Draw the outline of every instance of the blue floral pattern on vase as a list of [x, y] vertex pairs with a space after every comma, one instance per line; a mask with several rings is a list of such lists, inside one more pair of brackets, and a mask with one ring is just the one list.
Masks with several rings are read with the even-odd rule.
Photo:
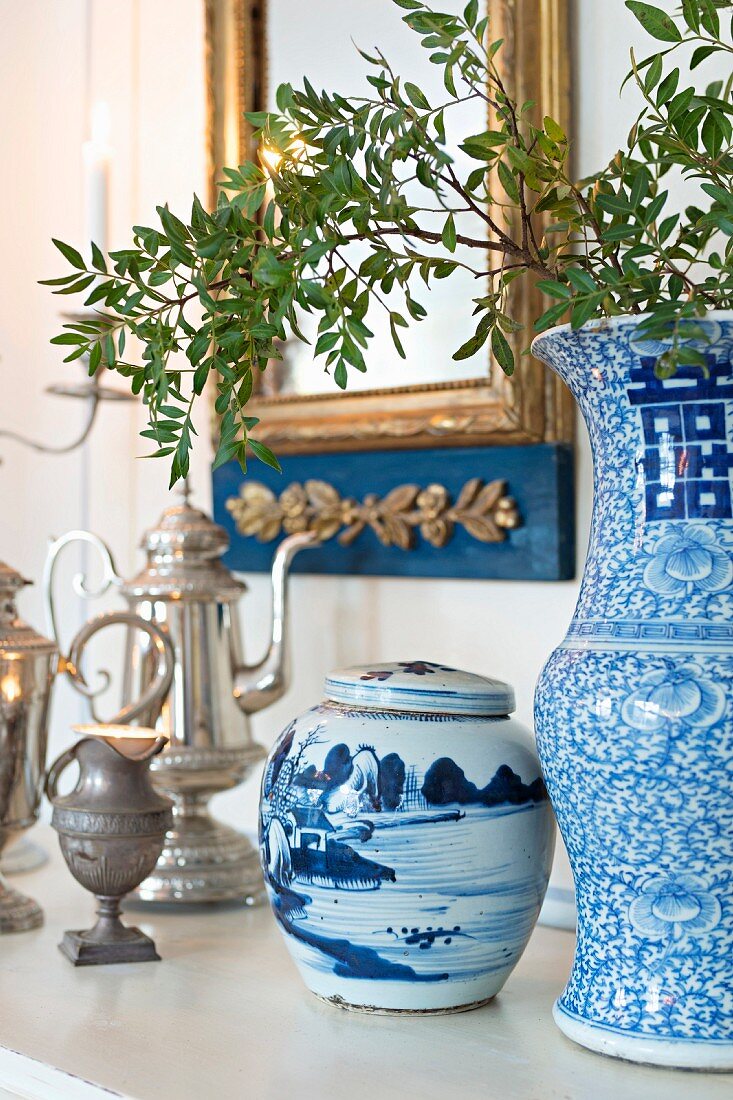
[[733, 1068], [733, 538], [731, 480], [733, 458], [733, 315], [718, 313], [702, 322], [711, 340], [703, 344], [710, 373], [683, 366], [673, 379], [657, 379], [653, 368], [659, 349], [639, 340], [631, 317], [571, 332], [564, 327], [537, 338], [534, 350], [569, 384], [585, 418], [593, 446], [596, 490], [591, 541], [575, 615], [564, 641], [548, 661], [538, 683], [535, 706], [538, 745], [547, 785], [573, 865], [578, 905], [578, 942], [571, 977], [555, 1008], [556, 1021], [569, 1037], [593, 1049], [634, 1060], [697, 1068]]
[[648, 939], [679, 940], [686, 936], [694, 937], [711, 931], [720, 921], [722, 910], [719, 899], [707, 889], [707, 884], [697, 876], [687, 875], [665, 875], [651, 877], [642, 887], [641, 892], [629, 906], [629, 921], [636, 930]]
[[690, 595], [695, 591], [718, 592], [728, 587], [733, 577], [733, 565], [727, 551], [716, 542], [714, 532], [707, 526], [684, 525], [681, 530], [663, 536], [655, 546], [651, 560], [644, 570], [643, 583], [660, 597]]
[[691, 664], [677, 665], [669, 660], [663, 668], [644, 674], [641, 679], [639, 688], [626, 697], [621, 708], [621, 717], [627, 725], [638, 730], [657, 731], [667, 727], [671, 730], [676, 722], [689, 727], [709, 728], [719, 722], [725, 711], [725, 694], [717, 683], [703, 678], [698, 666]]

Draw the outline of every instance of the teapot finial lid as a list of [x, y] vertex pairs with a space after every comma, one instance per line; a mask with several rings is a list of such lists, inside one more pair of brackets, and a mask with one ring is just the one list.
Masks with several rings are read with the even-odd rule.
[[37, 653], [43, 652], [54, 653], [58, 650], [56, 645], [18, 617], [15, 600], [19, 590], [32, 583], [6, 563], [0, 561], [0, 655], [11, 652], [15, 655], [30, 651]]
[[32, 583], [24, 577], [20, 573], [4, 562], [0, 561], [0, 593], [4, 595], [13, 595], [21, 588]]
[[122, 586], [123, 595], [136, 598], [155, 597], [166, 599], [193, 599], [226, 602], [237, 600], [247, 587], [234, 577], [220, 559], [229, 547], [229, 536], [226, 530], [212, 519], [207, 513], [190, 502], [190, 485], [187, 479], [175, 492], [179, 499], [164, 510], [157, 523], [144, 533], [140, 545], [147, 555], [147, 563], [143, 571]]

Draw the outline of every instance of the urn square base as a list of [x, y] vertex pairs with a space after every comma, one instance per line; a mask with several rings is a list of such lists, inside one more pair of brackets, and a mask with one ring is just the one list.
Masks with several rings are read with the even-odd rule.
[[160, 961], [160, 956], [157, 952], [154, 941], [135, 927], [125, 927], [125, 938], [107, 942], [91, 939], [89, 931], [66, 931], [58, 948], [74, 966], [97, 965], [154, 961]]

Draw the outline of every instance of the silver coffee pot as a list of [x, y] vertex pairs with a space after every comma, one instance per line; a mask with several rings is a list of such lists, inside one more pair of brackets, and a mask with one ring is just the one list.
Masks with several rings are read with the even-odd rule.
[[[113, 586], [124, 596], [131, 611], [161, 628], [172, 643], [175, 655], [173, 682], [159, 716], [142, 714], [135, 720], [168, 736], [170, 746], [152, 763], [155, 785], [174, 800], [174, 821], [155, 869], [135, 893], [142, 902], [190, 903], [241, 900], [253, 905], [263, 899], [263, 885], [257, 856], [248, 838], [212, 818], [207, 805], [213, 794], [239, 786], [266, 754], [252, 736], [248, 717], [282, 697], [288, 683], [287, 580], [290, 563], [297, 551], [316, 542], [312, 533], [297, 533], [281, 541], [275, 553], [272, 571], [272, 631], [268, 650], [259, 664], [247, 665], [243, 658], [236, 604], [247, 588], [220, 561], [230, 544], [227, 531], [190, 503], [187, 488], [181, 500], [164, 511], [157, 525], [144, 534], [141, 544], [147, 559], [141, 572], [127, 581], [119, 576], [107, 545], [90, 532], [72, 531], [52, 544], [46, 572], [46, 583], [53, 631], [53, 575], [55, 562], [66, 545], [81, 540], [93, 546], [103, 559], [103, 582], [92, 591], [83, 577], [76, 578], [75, 589], [85, 595], [100, 595]], [[126, 634], [123, 699], [138, 698], [150, 678], [150, 642], [139, 630], [131, 629]]]

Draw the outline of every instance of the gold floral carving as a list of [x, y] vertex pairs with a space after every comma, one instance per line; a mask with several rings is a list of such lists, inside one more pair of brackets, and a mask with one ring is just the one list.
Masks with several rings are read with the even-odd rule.
[[373, 531], [384, 545], [406, 550], [415, 549], [418, 533], [434, 547], [443, 548], [451, 539], [457, 526], [479, 541], [489, 543], [504, 542], [508, 531], [521, 526], [521, 518], [515, 501], [507, 494], [507, 483], [500, 478], [485, 484], [479, 477], [465, 482], [454, 503], [444, 485], [432, 484], [424, 488], [410, 484], [398, 486], [382, 497], [368, 493], [361, 502], [341, 495], [338, 490], [327, 482], [315, 480], [291, 484], [278, 495], [261, 483], [245, 480], [237, 497], [230, 498], [225, 502], [239, 533], [266, 543], [284, 533], [315, 531], [322, 542], [338, 536], [339, 543], [348, 547], [368, 528]]

